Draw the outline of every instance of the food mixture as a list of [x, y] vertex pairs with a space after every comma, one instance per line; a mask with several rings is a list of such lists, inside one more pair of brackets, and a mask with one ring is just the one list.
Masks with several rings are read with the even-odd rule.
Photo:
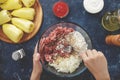
[[88, 46], [83, 36], [79, 32], [74, 30], [75, 29], [64, 27], [59, 26], [57, 27], [46, 37], [41, 39], [40, 43], [40, 47], [41, 55], [42, 59], [40, 60], [45, 61], [47, 62], [49, 66], [53, 67], [59, 72], [67, 73], [71, 73], [75, 71], [79, 66], [82, 60], [79, 55], [83, 52], [87, 50], [87, 46]]

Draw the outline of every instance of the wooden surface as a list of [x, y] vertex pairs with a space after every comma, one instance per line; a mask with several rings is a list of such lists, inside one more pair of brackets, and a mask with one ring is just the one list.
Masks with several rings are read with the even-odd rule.
[[[36, 11], [35, 17], [33, 22], [34, 22], [35, 27], [33, 32], [29, 33], [30, 34], [24, 33], [24, 34], [23, 38], [18, 42], [20, 43], [25, 42], [29, 40], [34, 37], [39, 30], [41, 26], [43, 17], [43, 13], [42, 8], [38, 0], [36, 0], [35, 5], [34, 3], [35, 13]], [[13, 43], [14, 45], [14, 42], [13, 42], [9, 39], [8, 38], [3, 32], [2, 29], [2, 27], [0, 27], [0, 40], [4, 41], [8, 43]]]

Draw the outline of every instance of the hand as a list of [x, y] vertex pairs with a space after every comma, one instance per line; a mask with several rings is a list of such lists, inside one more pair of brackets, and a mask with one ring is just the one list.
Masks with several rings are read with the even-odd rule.
[[37, 46], [36, 44], [35, 50], [33, 56], [33, 68], [30, 80], [40, 80], [40, 78], [42, 71], [42, 66], [40, 62], [40, 55], [41, 54], [37, 53]]
[[94, 76], [96, 79], [97, 80], [110, 80], [110, 78], [107, 65], [107, 61], [103, 53], [99, 51], [93, 50], [87, 50], [86, 53], [84, 53], [80, 55], [83, 60], [84, 64], [88, 69]]

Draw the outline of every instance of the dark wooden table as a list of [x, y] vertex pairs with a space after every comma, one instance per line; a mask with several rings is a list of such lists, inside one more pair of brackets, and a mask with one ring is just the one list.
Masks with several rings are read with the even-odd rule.
[[[120, 31], [119, 31], [112, 33], [108, 32], [102, 28], [101, 23], [101, 19], [103, 14], [108, 11], [115, 10], [119, 8], [120, 8], [120, 0], [103, 0], [105, 1], [105, 5], [103, 10], [100, 13], [96, 14], [91, 14], [87, 13], [83, 7], [83, 0], [65, 0], [68, 4], [70, 8], [70, 12], [68, 16], [66, 18], [62, 19], [57, 18], [53, 15], [52, 11], [52, 7], [55, 2], [59, 0], [40, 0], [41, 4], [43, 8], [44, 14], [43, 24], [40, 30], [36, 36], [34, 38], [27, 42], [20, 44], [15, 45], [6, 43], [2, 41], [0, 41], [0, 80], [29, 80], [31, 74], [32, 68], [32, 57], [35, 45], [43, 31], [51, 25], [62, 21], [67, 22], [72, 22], [76, 23], [86, 30], [92, 40], [94, 48], [98, 50], [103, 51], [108, 61], [108, 68], [110, 73], [111, 79], [112, 80], [120, 80], [120, 47], [106, 45], [104, 40], [106, 36], [107, 35], [109, 34], [120, 33]], [[53, 75], [44, 71], [43, 72], [41, 79], [42, 80], [94, 80], [93, 76], [91, 74], [87, 69], [85, 72], [78, 76], [71, 78], [60, 78]], [[20, 49], [22, 48], [24, 49], [26, 53], [26, 57], [22, 60], [16, 62], [12, 60], [11, 56], [13, 51]]]

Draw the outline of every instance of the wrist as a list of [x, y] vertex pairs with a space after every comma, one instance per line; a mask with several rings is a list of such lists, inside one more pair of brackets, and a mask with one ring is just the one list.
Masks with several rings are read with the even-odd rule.
[[42, 72], [34, 71], [32, 73], [37, 76], [39, 76], [37, 77], [41, 76]]
[[37, 75], [41, 75], [42, 74], [42, 70], [40, 70], [34, 67], [32, 73], [36, 74]]
[[95, 76], [95, 79], [98, 80], [110, 80], [110, 78], [109, 73], [108, 75], [100, 76]]
[[31, 78], [30, 80], [40, 80], [41, 74], [40, 72], [32, 71]]
[[110, 80], [109, 76], [107, 79], [107, 77], [105, 78], [98, 78], [95, 80]]

